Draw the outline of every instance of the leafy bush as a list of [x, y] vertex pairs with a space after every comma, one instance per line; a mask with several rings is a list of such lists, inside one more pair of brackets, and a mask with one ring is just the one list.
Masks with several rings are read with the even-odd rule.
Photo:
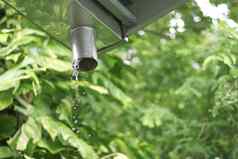
[[[131, 39], [129, 44], [101, 57], [99, 67], [95, 72], [87, 73], [80, 73], [80, 81], [74, 81], [70, 80], [71, 72], [70, 51], [48, 37], [45, 33], [26, 26], [23, 19], [11, 9], [5, 6], [0, 1], [0, 47], [0, 154], [0, 158], [15, 158], [36, 159], [40, 158], [55, 159], [61, 158], [74, 159], [82, 158], [87, 159], [141, 159], [194, 159], [227, 158], [236, 159], [238, 154], [237, 145], [237, 129], [238, 69], [237, 65], [238, 35], [236, 28], [232, 28], [222, 21], [212, 24], [210, 18], [202, 16], [200, 11], [191, 1], [186, 6], [164, 18], [140, 32]], [[185, 32], [180, 33], [178, 27], [176, 34], [171, 34], [170, 19], [177, 19], [185, 23]], [[231, 1], [227, 2], [231, 9], [231, 17], [236, 18], [237, 8]], [[195, 15], [201, 18], [199, 22], [193, 20]]]

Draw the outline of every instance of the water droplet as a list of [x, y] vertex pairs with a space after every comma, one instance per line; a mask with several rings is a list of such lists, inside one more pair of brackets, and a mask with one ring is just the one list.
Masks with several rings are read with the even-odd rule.
[[78, 79], [79, 75], [79, 71], [77, 69], [73, 69], [72, 77], [72, 81], [73, 80], [77, 81], [79, 78]]
[[78, 120], [75, 120], [74, 123], [77, 124], [78, 122]]
[[129, 39], [127, 35], [124, 39], [126, 41], [124, 42], [129, 42]]
[[80, 133], [80, 130], [77, 130], [76, 133]]

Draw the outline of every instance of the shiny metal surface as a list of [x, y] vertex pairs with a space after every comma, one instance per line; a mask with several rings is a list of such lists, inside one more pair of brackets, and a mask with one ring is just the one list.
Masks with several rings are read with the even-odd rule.
[[94, 26], [93, 20], [92, 16], [88, 13], [86, 9], [77, 4], [76, 0], [71, 0], [70, 5], [70, 9], [71, 37], [71, 43], [73, 55], [73, 67], [74, 71], [79, 71], [77, 70], [84, 71], [89, 71], [95, 69], [97, 65], [97, 57], [96, 40]]
[[[77, 1], [80, 6], [87, 9], [88, 13], [95, 19], [95, 24], [99, 24], [100, 25], [95, 25], [96, 31], [97, 29], [100, 34], [99, 35], [99, 40], [107, 37], [113, 33], [113, 35], [117, 37], [119, 39], [121, 39], [122, 35], [121, 24], [119, 20], [113, 15], [109, 12], [101, 5], [96, 1], [98, 0], [74, 0]], [[108, 32], [102, 32], [105, 28], [107, 31]], [[109, 39], [108, 39], [109, 41], [111, 40]]]
[[[86, 12], [91, 16], [93, 20], [92, 22], [94, 26], [97, 35], [96, 46], [98, 50], [106, 50], [104, 48], [108, 48], [108, 46], [112, 46], [126, 35], [131, 34], [141, 29], [146, 25], [157, 19], [162, 16], [165, 15], [178, 6], [184, 3], [187, 0], [75, 0], [80, 7], [85, 9]], [[13, 7], [19, 12], [38, 25], [41, 29], [50, 34], [50, 36], [54, 37], [66, 45], [70, 48], [70, 25], [69, 10], [70, 0], [1, 0]]]
[[[145, 26], [165, 15], [180, 5], [181, 5], [187, 1], [185, 0], [94, 0], [94, 3], [99, 2], [104, 8], [106, 10], [117, 19], [122, 26], [120, 27], [124, 30], [122, 30], [122, 36], [129, 35], [141, 29]], [[97, 16], [101, 14], [94, 14], [100, 19], [103, 21], [104, 20]], [[91, 9], [89, 9], [93, 12], [95, 11]], [[85, 1], [91, 1], [89, 0], [82, 0]], [[113, 27], [112, 30], [114, 30]]]
[[175, 9], [177, 7], [185, 3], [187, 1], [185, 0], [129, 0], [130, 2], [130, 4], [128, 6], [129, 10], [136, 16], [137, 20], [136, 25], [132, 26], [127, 28], [126, 32], [129, 34], [131, 34], [139, 30], [145, 26], [158, 19], [163, 16], [167, 14], [171, 11]]
[[[70, 0], [2, 0], [6, 3], [11, 5], [15, 9], [19, 12], [21, 12], [24, 16], [35, 24], [39, 24], [35, 27], [38, 29], [39, 28], [48, 33], [53, 37], [60, 41], [64, 44], [69, 48], [71, 47], [70, 41], [70, 20], [69, 16]], [[107, 27], [99, 20], [94, 16], [92, 16], [95, 30], [97, 34], [97, 38], [96, 45], [98, 50], [119, 41], [121, 36], [117, 36], [120, 34], [120, 28], [119, 24], [115, 21], [111, 15], [105, 14], [105, 12], [100, 9], [95, 9], [97, 5], [91, 5], [94, 3], [87, 3], [88, 7], [92, 7], [96, 13], [101, 15], [101, 17], [110, 23], [112, 28], [117, 31], [118, 35], [116, 35], [113, 32], [109, 27]], [[81, 3], [77, 3], [81, 5]], [[86, 11], [89, 12], [89, 10]], [[75, 0], [78, 1], [80, 0]], [[85, 0], [88, 1], [90, 0]]]
[[77, 28], [73, 28], [71, 32], [72, 42], [73, 62], [73, 69], [83, 71], [89, 71], [95, 69], [97, 65], [97, 52], [96, 48], [95, 35], [94, 28], [87, 26], [80, 26]]
[[120, 20], [122, 24], [127, 26], [131, 26], [136, 23], [136, 16], [125, 6], [118, 0], [97, 0], [97, 1], [113, 14], [115, 16]]

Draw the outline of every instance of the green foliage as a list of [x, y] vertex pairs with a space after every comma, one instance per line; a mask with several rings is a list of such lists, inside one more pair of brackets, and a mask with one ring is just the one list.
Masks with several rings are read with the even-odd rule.
[[3, 146], [4, 147], [0, 147], [0, 157], [1, 159], [4, 158], [14, 157], [14, 153], [12, 153], [9, 147]]
[[[48, 37], [45, 33], [28, 27], [23, 18], [0, 2], [0, 6], [6, 13], [0, 20], [0, 158], [35, 159], [41, 158], [54, 159], [98, 159], [198, 159], [223, 158], [236, 159], [238, 155], [237, 145], [238, 95], [238, 35], [237, 28], [232, 28], [222, 21], [213, 22], [209, 17], [203, 17], [199, 9], [191, 2], [176, 12], [172, 13], [130, 39], [129, 44], [101, 57], [99, 67], [96, 71], [88, 73], [80, 73], [80, 81], [71, 81], [70, 51]], [[185, 33], [176, 32], [176, 36], [171, 35], [170, 20], [179, 17], [185, 22]], [[222, 1], [228, 4], [231, 10], [231, 17], [237, 21], [237, 6], [229, 1]], [[200, 16], [200, 22], [194, 22], [194, 16]]]
[[5, 93], [1, 92], [0, 95], [0, 111], [4, 110], [5, 109], [10, 105], [12, 104], [13, 100], [11, 92], [3, 92]]
[[1, 114], [0, 123], [1, 126], [0, 131], [0, 138], [1, 140], [6, 139], [12, 136], [15, 132], [17, 125], [17, 120], [15, 116], [5, 114]]

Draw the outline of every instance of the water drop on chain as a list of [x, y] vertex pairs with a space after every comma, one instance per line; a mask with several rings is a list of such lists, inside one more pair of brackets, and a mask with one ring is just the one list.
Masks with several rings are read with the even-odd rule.
[[77, 81], [79, 78], [79, 71], [77, 69], [73, 69], [72, 77], [72, 81], [73, 80]]

